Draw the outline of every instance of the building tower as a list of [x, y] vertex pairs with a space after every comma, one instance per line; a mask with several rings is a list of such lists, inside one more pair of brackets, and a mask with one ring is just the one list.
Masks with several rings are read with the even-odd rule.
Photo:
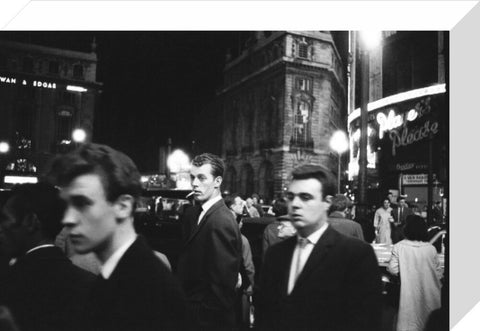
[[327, 31], [290, 31], [272, 32], [261, 31], [251, 34], [237, 58], [228, 55], [224, 73], [224, 87], [219, 91], [218, 106], [222, 115], [223, 132], [221, 152], [227, 166], [224, 178], [224, 190], [248, 196], [255, 192], [269, 201], [285, 190], [291, 169], [303, 163], [312, 163], [322, 165], [336, 173], [337, 158], [329, 146], [329, 141], [333, 132], [338, 129], [346, 130], [346, 93], [343, 65], [331, 33]]

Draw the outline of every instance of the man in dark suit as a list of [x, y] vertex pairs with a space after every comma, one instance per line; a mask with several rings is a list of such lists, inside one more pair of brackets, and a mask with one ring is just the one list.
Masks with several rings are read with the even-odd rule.
[[408, 216], [413, 214], [413, 212], [408, 206], [406, 202], [405, 197], [400, 197], [398, 206], [392, 210], [392, 216], [394, 220], [393, 224], [390, 225], [392, 226], [391, 233], [392, 243], [394, 244], [404, 239], [405, 238], [403, 229], [404, 229], [406, 223], [406, 219]]
[[190, 328], [194, 330], [229, 330], [234, 326], [235, 320], [234, 304], [235, 300], [235, 289], [240, 268], [242, 245], [240, 231], [232, 213], [226, 206], [220, 194], [220, 189], [224, 168], [223, 161], [216, 155], [206, 153], [195, 157], [192, 161], [190, 172], [195, 201], [199, 204], [186, 210], [182, 220], [184, 228], [185, 241], [177, 265], [177, 272], [187, 296], [189, 311]]
[[104, 145], [86, 144], [73, 151], [56, 159], [52, 166], [50, 176], [61, 188], [61, 196], [67, 204], [63, 223], [69, 231], [69, 237], [76, 253], [94, 252], [101, 264], [100, 274], [91, 293], [86, 310], [87, 330], [173, 330], [180, 329], [184, 320], [185, 300], [180, 285], [162, 262], [156, 257], [143, 238], [135, 233], [133, 222], [134, 205], [141, 189], [139, 172], [131, 159], [124, 154]]
[[364, 240], [363, 233], [361, 226], [357, 223], [351, 220], [346, 218], [346, 210], [351, 206], [351, 202], [348, 197], [342, 194], [337, 194], [332, 199], [330, 209], [329, 219], [328, 221], [332, 228], [342, 234]]
[[12, 191], [12, 195], [3, 208], [0, 221], [0, 227], [6, 238], [6, 243], [14, 259], [13, 264], [0, 284], [0, 303], [8, 306], [20, 328], [25, 331], [34, 330], [81, 330], [81, 316], [88, 292], [94, 281], [94, 275], [75, 266], [63, 253], [59, 247], [54, 246], [55, 238], [62, 228], [61, 220], [65, 209], [65, 205], [59, 196], [58, 190], [48, 184], [38, 183], [36, 184], [25, 184], [15, 187]]
[[381, 313], [381, 283], [378, 262], [371, 246], [357, 239], [342, 235], [329, 226], [327, 213], [331, 198], [335, 191], [335, 182], [331, 174], [321, 166], [304, 165], [294, 169], [287, 194], [290, 215], [298, 235], [271, 247], [267, 253], [261, 274], [258, 316], [261, 329], [270, 330], [374, 331], [380, 329]]

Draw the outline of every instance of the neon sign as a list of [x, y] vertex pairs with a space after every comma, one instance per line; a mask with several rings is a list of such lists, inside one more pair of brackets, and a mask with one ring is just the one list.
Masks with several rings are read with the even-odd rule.
[[403, 124], [403, 119], [401, 115], [395, 115], [395, 112], [392, 110], [390, 110], [387, 117], [384, 113], [378, 113], [377, 116], [377, 121], [380, 125], [379, 136], [381, 140], [383, 137], [383, 132], [391, 130], [400, 126]]
[[431, 122], [427, 120], [422, 127], [416, 128], [411, 131], [409, 131], [407, 126], [402, 127], [400, 130], [393, 129], [390, 133], [390, 138], [392, 141], [392, 155], [395, 156], [397, 147], [404, 147], [427, 138], [431, 135], [437, 134], [438, 130], [438, 122], [429, 123]]
[[[37, 88], [56, 89], [57, 87], [56, 83], [47, 81], [39, 80], [34, 80], [18, 79], [14, 77], [8, 76], [0, 76], [0, 84], [8, 84], [17, 85], [21, 84], [23, 86], [32, 86]], [[66, 89], [70, 91], [81, 92], [87, 92], [88, 90], [82, 86], [66, 85]]]
[[56, 84], [54, 83], [38, 81], [33, 81], [33, 84], [31, 84], [35, 87], [40, 87], [52, 89], [56, 89]]
[[12, 84], [16, 84], [16, 78], [13, 78], [4, 76], [0, 76], [0, 81], [1, 83]]

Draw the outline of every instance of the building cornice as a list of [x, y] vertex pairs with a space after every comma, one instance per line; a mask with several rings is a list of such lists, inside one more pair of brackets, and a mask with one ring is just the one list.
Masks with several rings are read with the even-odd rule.
[[50, 47], [38, 45], [21, 43], [17, 42], [4, 40], [0, 40], [0, 48], [7, 48], [20, 51], [29, 52], [33, 52], [38, 54], [62, 57], [70, 59], [82, 60], [87, 61], [93, 62], [97, 62], [97, 56], [95, 52], [89, 53], [84, 52], [69, 50], [61, 49]]

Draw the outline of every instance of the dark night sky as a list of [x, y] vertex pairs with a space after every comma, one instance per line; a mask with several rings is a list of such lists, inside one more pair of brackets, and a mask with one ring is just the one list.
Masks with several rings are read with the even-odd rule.
[[167, 144], [168, 137], [172, 137], [172, 148], [183, 148], [190, 153], [192, 140], [196, 140], [196, 150], [202, 153], [202, 140], [194, 134], [201, 112], [214, 98], [216, 89], [222, 86], [226, 51], [229, 47], [235, 56], [239, 46], [246, 38], [249, 32], [221, 31], [169, 31], [144, 32], [99, 31], [63, 32], [52, 32], [0, 32], [1, 37], [48, 46], [89, 52], [94, 35], [96, 39], [98, 60], [96, 80], [104, 84], [95, 116], [93, 141], [110, 145], [123, 151], [132, 157], [142, 171], [155, 171], [158, 166], [158, 147]]

